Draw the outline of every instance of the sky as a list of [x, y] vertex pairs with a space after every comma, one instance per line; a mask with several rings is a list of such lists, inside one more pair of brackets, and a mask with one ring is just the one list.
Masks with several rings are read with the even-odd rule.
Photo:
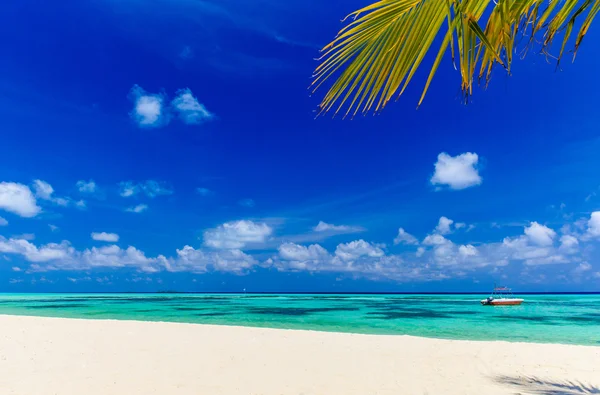
[[510, 285], [515, 291], [600, 291], [600, 113], [598, 109], [600, 54], [593, 49], [600, 38], [599, 27], [593, 24], [574, 62], [562, 61], [560, 70], [539, 53], [514, 62], [511, 76], [496, 72], [488, 89], [477, 89], [469, 105], [461, 104], [460, 79], [446, 56], [422, 106], [416, 107], [427, 71], [419, 71], [402, 98], [377, 115], [344, 120], [327, 115], [315, 118], [321, 92], [311, 96], [308, 89], [321, 47], [335, 36], [345, 15], [367, 3], [361, 0], [338, 2], [254, 0], [65, 0], [58, 3], [24, 0], [4, 5], [0, 18], [2, 53], [0, 75], [0, 292], [107, 292], [136, 291], [259, 292], [488, 292], [494, 283]]

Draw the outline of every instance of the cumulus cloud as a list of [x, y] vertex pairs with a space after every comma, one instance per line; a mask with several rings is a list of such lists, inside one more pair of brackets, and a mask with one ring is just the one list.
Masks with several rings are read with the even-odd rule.
[[[53, 187], [48, 183], [41, 180], [37, 179], [33, 181], [33, 190], [34, 188], [36, 198], [54, 203], [56, 205], [65, 207], [74, 202], [70, 198], [58, 197], [55, 196]], [[85, 204], [82, 200], [74, 203], [77, 208], [85, 208]]]
[[35, 234], [31, 233], [22, 233], [24, 234], [14, 235], [11, 237], [14, 239], [19, 239], [26, 240], [30, 241], [35, 240]]
[[214, 119], [215, 118], [214, 114], [210, 113], [203, 104], [199, 103], [198, 99], [192, 94], [191, 90], [186, 88], [187, 89], [182, 89], [177, 92], [177, 96], [173, 100], [171, 104], [174, 110], [178, 113], [179, 117], [184, 123], [189, 124], [196, 125], [204, 123]]
[[125, 197], [131, 197], [141, 193], [151, 198], [153, 198], [162, 195], [169, 195], [173, 194], [173, 190], [167, 186], [164, 182], [160, 182], [155, 180], [147, 180], [147, 181], [136, 183], [132, 181], [126, 181], [119, 183], [119, 192], [120, 196]]
[[34, 180], [33, 185], [36, 197], [45, 200], [50, 200], [52, 199], [52, 195], [54, 191], [53, 187], [48, 183], [44, 181], [40, 180]]
[[556, 232], [549, 228], [536, 222], [531, 222], [530, 226], [525, 228], [525, 234], [533, 244], [540, 246], [548, 246], [552, 245], [556, 236]]
[[331, 224], [321, 221], [313, 228], [313, 232], [319, 232], [333, 234], [343, 234], [360, 232], [364, 231], [364, 228], [356, 226], [342, 225], [337, 225]]
[[29, 272], [40, 272], [58, 270], [74, 271], [79, 270], [87, 270], [97, 268], [116, 268], [131, 267], [140, 271], [149, 272], [155, 272], [166, 266], [166, 259], [163, 255], [155, 258], [147, 258], [143, 252], [131, 246], [126, 249], [122, 249], [114, 245], [98, 248], [87, 249], [83, 251], [76, 251], [67, 240], [59, 244], [55, 243], [46, 244], [39, 247], [24, 239], [6, 239], [0, 236], [0, 253], [22, 255], [30, 263]]
[[[99, 268], [128, 268], [143, 272], [155, 272], [162, 271], [204, 273], [218, 271], [243, 275], [258, 267], [270, 268], [280, 271], [330, 272], [373, 279], [391, 279], [398, 282], [439, 280], [454, 277], [466, 277], [470, 273], [487, 267], [497, 271], [499, 267], [517, 263], [527, 266], [525, 272], [538, 274], [529, 276], [539, 280], [539, 270], [536, 266], [552, 264], [569, 264], [571, 274], [578, 280], [583, 273], [593, 273], [593, 268], [587, 262], [586, 253], [594, 249], [588, 244], [596, 240], [579, 238], [588, 228], [581, 229], [581, 234], [569, 233], [570, 227], [563, 227], [559, 233], [534, 221], [524, 228], [522, 234], [505, 238], [497, 242], [473, 243], [454, 243], [449, 237], [434, 230], [419, 244], [413, 236], [399, 231], [400, 241], [419, 246], [416, 253], [407, 251], [400, 254], [388, 254], [385, 245], [370, 242], [362, 239], [339, 244], [331, 251], [318, 244], [303, 245], [291, 242], [285, 242], [279, 245], [276, 254], [265, 260], [258, 261], [263, 254], [252, 256], [242, 250], [246, 248], [264, 247], [275, 240], [271, 238], [273, 231], [268, 225], [247, 220], [226, 223], [204, 233], [204, 243], [207, 248], [195, 248], [188, 245], [179, 250], [171, 257], [160, 255], [152, 257], [132, 246], [125, 249], [112, 245], [82, 250], [75, 250], [68, 241], [38, 245], [22, 238], [14, 237], [8, 239], [0, 236], [0, 257], [12, 254], [20, 255], [30, 263], [27, 272], [40, 272], [53, 270], [84, 271]], [[102, 232], [91, 235], [94, 239], [109, 242], [116, 242], [119, 236]]]
[[476, 246], [472, 244], [458, 245], [446, 237], [450, 228], [449, 221], [440, 221], [433, 233], [425, 237], [416, 255], [425, 262], [452, 270], [473, 270], [487, 266], [504, 266], [512, 262], [520, 262], [528, 266], [534, 266], [550, 264], [561, 264], [580, 261], [581, 257], [578, 253], [579, 242], [575, 236], [564, 234], [560, 239], [560, 245], [554, 245], [557, 234], [554, 230], [536, 222], [531, 222], [529, 226], [524, 227], [523, 235], [512, 237], [506, 237], [500, 242], [481, 243]]
[[170, 118], [168, 112], [164, 107], [164, 103], [166, 100], [165, 94], [150, 94], [148, 93], [138, 85], [134, 85], [131, 90], [129, 96], [130, 100], [134, 102], [134, 107], [130, 114], [131, 118], [136, 122], [138, 126], [143, 128], [158, 127], [164, 126], [169, 123]]
[[92, 180], [87, 181], [83, 180], [79, 180], [76, 184], [77, 188], [78, 188], [79, 192], [87, 194], [92, 194], [96, 192], [97, 191], [97, 187], [96, 183]]
[[52, 243], [47, 244], [39, 248], [27, 240], [18, 238], [13, 238], [7, 239], [1, 236], [0, 237], [0, 253], [15, 254], [21, 255], [30, 262], [45, 262], [55, 260], [64, 259], [74, 252], [74, 250], [67, 241], [60, 244]]
[[591, 270], [592, 268], [592, 267], [589, 263], [585, 262], [581, 262], [573, 271], [575, 273], [573, 274], [580, 275]]
[[394, 240], [394, 244], [396, 245], [401, 244], [414, 245], [418, 245], [419, 243], [417, 238], [410, 234], [406, 232], [403, 228], [399, 228], [398, 233], [398, 234]]
[[563, 235], [560, 239], [560, 244], [559, 251], [562, 253], [570, 255], [578, 252], [579, 244], [579, 242], [577, 238], [571, 235]]
[[430, 181], [433, 185], [442, 186], [447, 186], [452, 189], [459, 190], [482, 184], [482, 180], [477, 167], [479, 159], [478, 154], [469, 152], [453, 157], [445, 153], [440, 153], [435, 164], [435, 171]]
[[95, 232], [91, 233], [91, 238], [96, 241], [113, 242], [118, 242], [119, 240], [119, 235], [114, 233], [110, 233], [102, 232], [100, 233]]
[[446, 217], [442, 216], [439, 220], [438, 224], [436, 228], [436, 232], [442, 235], [446, 235], [452, 232], [451, 227], [454, 222], [453, 220], [449, 219]]
[[459, 254], [465, 257], [476, 256], [479, 254], [477, 248], [472, 245], [461, 245], [459, 248]]
[[385, 255], [382, 249], [378, 246], [371, 243], [365, 241], [361, 239], [361, 240], [354, 241], [347, 243], [338, 245], [335, 252], [336, 257], [338, 257], [344, 261], [352, 261], [364, 256], [373, 257], [381, 257]]
[[26, 218], [34, 217], [41, 212], [41, 207], [37, 206], [37, 201], [34, 195], [28, 186], [21, 184], [10, 182], [0, 182], [0, 210], [4, 210]]
[[411, 281], [428, 281], [446, 278], [444, 274], [434, 269], [427, 268], [415, 262], [411, 263], [405, 261], [398, 255], [387, 255], [380, 246], [360, 239], [349, 243], [343, 243], [338, 245], [333, 253], [328, 252], [325, 248], [317, 244], [306, 246], [290, 243], [281, 244], [277, 255], [266, 262], [271, 266], [280, 271], [334, 272], [375, 279], [387, 278], [402, 282]]
[[210, 271], [227, 272], [241, 275], [260, 263], [256, 259], [238, 249], [234, 249], [217, 251], [205, 251], [194, 248], [190, 246], [186, 246], [180, 250], [177, 250], [177, 257], [167, 261], [167, 270], [173, 272], [180, 272], [182, 271], [196, 273], [204, 273]]
[[240, 249], [249, 244], [257, 244], [264, 243], [274, 230], [265, 223], [258, 223], [248, 220], [241, 220], [222, 224], [216, 228], [205, 231], [203, 236], [205, 245], [212, 248], [219, 249]]
[[83, 271], [97, 269], [116, 269], [127, 268], [147, 273], [153, 273], [161, 271], [203, 273], [210, 271], [217, 271], [238, 274], [243, 274], [260, 264], [255, 258], [237, 249], [204, 251], [188, 246], [176, 251], [176, 255], [168, 258], [162, 255], [154, 257], [149, 257], [142, 251], [132, 246], [123, 249], [115, 245], [111, 245], [79, 251], [73, 248], [67, 240], [59, 244], [51, 243], [39, 247], [25, 240], [12, 238], [8, 240], [0, 235], [0, 253], [21, 255], [30, 265], [27, 272], [68, 271]]
[[587, 223], [588, 228], [587, 230], [587, 234], [592, 237], [600, 237], [600, 211], [596, 211], [591, 214], [590, 218]]
[[294, 243], [283, 243], [278, 250], [280, 260], [276, 266], [281, 270], [300, 271], [318, 271], [331, 264], [332, 257], [327, 250], [317, 244], [306, 246], [299, 245]]
[[161, 255], [154, 258], [149, 258], [141, 251], [130, 245], [127, 249], [122, 249], [115, 245], [111, 245], [98, 248], [94, 247], [84, 251], [69, 262], [73, 266], [79, 269], [104, 267], [102, 268], [117, 268], [130, 267], [144, 272], [151, 273], [156, 272], [166, 266], [167, 258]]
[[0, 226], [6, 226], [8, 225], [8, 221], [5, 218], [1, 217], [0, 218]]
[[125, 210], [126, 212], [139, 213], [146, 212], [144, 211], [148, 210], [148, 205], [144, 204], [138, 204], [140, 205], [135, 205], [137, 206], [130, 207]]

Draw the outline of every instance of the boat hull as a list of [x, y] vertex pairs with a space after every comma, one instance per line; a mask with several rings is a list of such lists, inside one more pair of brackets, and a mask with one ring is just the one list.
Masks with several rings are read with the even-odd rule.
[[524, 300], [515, 298], [516, 299], [504, 299], [482, 300], [481, 303], [482, 305], [501, 306], [521, 305], [522, 304]]

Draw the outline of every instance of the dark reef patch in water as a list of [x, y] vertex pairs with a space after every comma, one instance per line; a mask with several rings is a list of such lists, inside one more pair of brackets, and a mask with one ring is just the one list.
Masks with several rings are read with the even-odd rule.
[[25, 308], [30, 309], [61, 309], [78, 308], [82, 308], [91, 307], [90, 305], [84, 304], [47, 304], [43, 305], [34, 306], [36, 305], [30, 305], [24, 306]]
[[201, 313], [195, 314], [195, 316], [202, 317], [218, 317], [231, 315], [229, 313], [219, 312], [210, 312], [208, 313]]
[[600, 314], [585, 314], [585, 315], [562, 317], [562, 320], [569, 322], [574, 322], [580, 324], [600, 325]]
[[177, 311], [203, 311], [207, 309], [206, 307], [189, 307], [179, 306], [175, 306], [170, 308]]
[[506, 321], [524, 321], [528, 322], [545, 323], [551, 323], [553, 320], [543, 316], [493, 316], [494, 320], [495, 319]]
[[295, 316], [302, 316], [314, 314], [319, 313], [323, 313], [349, 311], [358, 311], [358, 308], [344, 307], [334, 308], [336, 307], [326, 308], [303, 308], [281, 307], [248, 307], [247, 310], [249, 313], [263, 315]]
[[411, 311], [389, 311], [371, 312], [367, 313], [370, 319], [376, 319], [387, 320], [400, 319], [425, 319], [448, 318], [454, 318], [450, 315], [432, 310], [419, 309], [415, 309]]

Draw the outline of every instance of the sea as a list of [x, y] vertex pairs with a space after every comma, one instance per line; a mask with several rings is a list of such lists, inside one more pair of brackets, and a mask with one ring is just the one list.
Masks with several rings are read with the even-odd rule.
[[479, 301], [488, 295], [458, 294], [444, 295], [410, 294], [211, 294], [158, 293], [154, 294], [0, 294], [0, 314], [91, 319], [156, 321], [322, 331], [382, 335], [408, 335], [448, 339], [550, 343], [600, 346], [600, 294], [579, 294], [557, 295], [546, 294], [520, 295], [526, 300], [521, 306], [482, 306]]

